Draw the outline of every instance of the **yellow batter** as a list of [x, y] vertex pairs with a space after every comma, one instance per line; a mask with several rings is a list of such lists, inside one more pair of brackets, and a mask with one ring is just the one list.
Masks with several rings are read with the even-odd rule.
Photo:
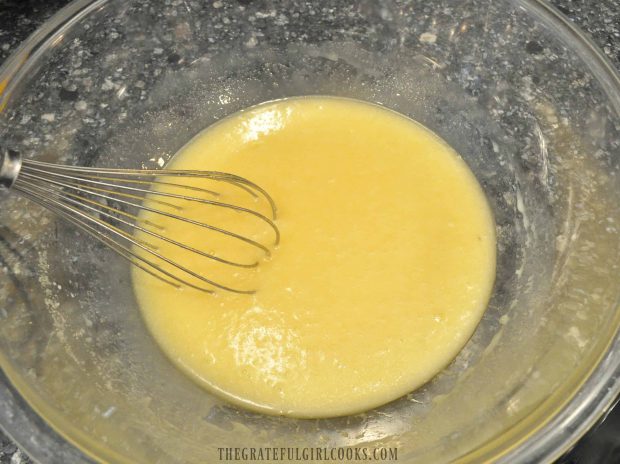
[[[305, 97], [266, 103], [236, 114], [200, 134], [178, 153], [168, 168], [227, 171], [248, 178], [267, 190], [276, 201], [282, 242], [256, 270], [215, 266], [200, 258], [178, 255], [178, 259], [191, 259], [193, 269], [238, 287], [258, 289], [255, 295], [238, 295], [220, 291], [212, 296], [189, 288], [176, 289], [137, 269], [133, 275], [136, 294], [149, 329], [167, 355], [197, 382], [234, 402], [264, 412], [302, 417], [327, 417], [354, 413], [375, 407], [407, 394], [429, 380], [453, 359], [474, 331], [489, 299], [495, 275], [495, 237], [492, 216], [482, 190], [464, 162], [448, 145], [422, 126], [394, 112], [360, 101], [323, 97]], [[260, 251], [222, 243], [195, 227], [146, 214], [143, 219], [159, 223], [171, 237], [184, 237], [198, 244], [211, 243], [214, 251], [239, 252], [239, 258], [260, 258]], [[243, 215], [186, 204], [183, 211], [229, 228], [239, 227], [268, 244], [273, 237], [264, 225], [242, 219]], [[215, 190], [226, 189], [222, 197], [262, 209], [261, 203], [240, 189], [209, 185]]]

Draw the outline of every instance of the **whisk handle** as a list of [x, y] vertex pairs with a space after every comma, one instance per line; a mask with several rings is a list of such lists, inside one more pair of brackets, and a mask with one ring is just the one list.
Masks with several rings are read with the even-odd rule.
[[21, 155], [15, 151], [4, 147], [0, 147], [0, 191], [10, 189], [16, 180], [22, 165]]

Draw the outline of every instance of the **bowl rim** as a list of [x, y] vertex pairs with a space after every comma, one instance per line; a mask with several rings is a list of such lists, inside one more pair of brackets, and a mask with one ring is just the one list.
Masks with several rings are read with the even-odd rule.
[[[620, 331], [617, 332], [606, 352], [574, 395], [554, 416], [550, 417], [531, 435], [516, 440], [512, 447], [483, 457], [488, 460], [494, 454], [496, 463], [509, 463], [552, 462], [571, 448], [585, 433], [608, 413], [620, 398]], [[0, 429], [15, 442], [36, 462], [90, 463], [94, 461], [51, 428], [18, 393], [0, 365]], [[63, 38], [65, 31], [82, 18], [98, 8], [102, 8], [111, 0], [73, 0], [46, 21], [15, 49], [0, 67], [0, 113], [10, 98], [13, 88], [29, 71], [45, 51]], [[609, 103], [620, 119], [620, 73], [591, 38], [556, 8], [543, 0], [516, 0], [515, 3], [562, 38], [564, 43], [570, 45], [580, 59], [587, 65], [609, 99]], [[472, 456], [466, 455], [457, 461], [469, 462]], [[620, 308], [620, 299], [616, 304], [616, 309]]]

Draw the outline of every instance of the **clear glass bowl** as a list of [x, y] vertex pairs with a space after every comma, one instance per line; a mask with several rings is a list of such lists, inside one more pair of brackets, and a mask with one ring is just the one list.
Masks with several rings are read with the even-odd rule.
[[499, 241], [497, 282], [490, 306], [469, 344], [445, 371], [419, 391], [365, 414], [327, 420], [300, 420], [265, 416], [236, 408], [201, 390], [168, 362], [145, 330], [136, 306], [125, 261], [26, 200], [7, 194], [0, 202], [0, 362], [6, 377], [0, 391], [0, 419], [10, 434], [41, 462], [85, 462], [90, 457], [112, 463], [200, 463], [217, 461], [217, 448], [232, 446], [397, 446], [399, 462], [544, 462], [560, 455], [607, 410], [620, 389], [620, 276], [620, 79], [589, 41], [545, 4], [534, 0], [320, 1], [77, 0], [59, 13], [18, 50], [0, 71], [0, 141], [30, 157], [53, 162], [114, 167], [159, 167], [198, 131], [237, 110], [269, 99], [322, 93], [377, 102], [420, 121], [456, 147], [481, 181], [495, 213]]

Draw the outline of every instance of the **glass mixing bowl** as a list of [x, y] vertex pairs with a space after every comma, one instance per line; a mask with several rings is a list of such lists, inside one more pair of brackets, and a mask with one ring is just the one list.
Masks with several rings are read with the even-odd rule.
[[545, 462], [561, 454], [609, 408], [620, 389], [620, 272], [620, 80], [598, 51], [582, 35], [544, 3], [533, 0], [325, 1], [78, 0], [65, 8], [32, 37], [7, 61], [0, 73], [0, 141], [29, 157], [54, 162], [94, 166], [152, 168], [161, 166], [197, 132], [229, 114], [262, 101], [296, 95], [327, 94], [373, 101], [412, 117], [438, 133], [460, 153], [480, 180], [494, 210], [498, 237], [497, 281], [490, 305], [477, 331], [456, 360], [430, 383], [407, 396], [364, 414], [325, 420], [301, 420], [266, 416], [239, 409], [202, 390], [171, 365], [145, 330], [132, 291], [128, 266], [122, 259], [30, 202], [9, 194], [0, 202], [0, 362], [6, 377], [1, 389], [0, 417], [6, 430], [41, 462], [83, 462], [92, 459], [114, 463], [216, 463], [219, 448], [240, 446], [299, 447], [397, 447], [399, 462]]

